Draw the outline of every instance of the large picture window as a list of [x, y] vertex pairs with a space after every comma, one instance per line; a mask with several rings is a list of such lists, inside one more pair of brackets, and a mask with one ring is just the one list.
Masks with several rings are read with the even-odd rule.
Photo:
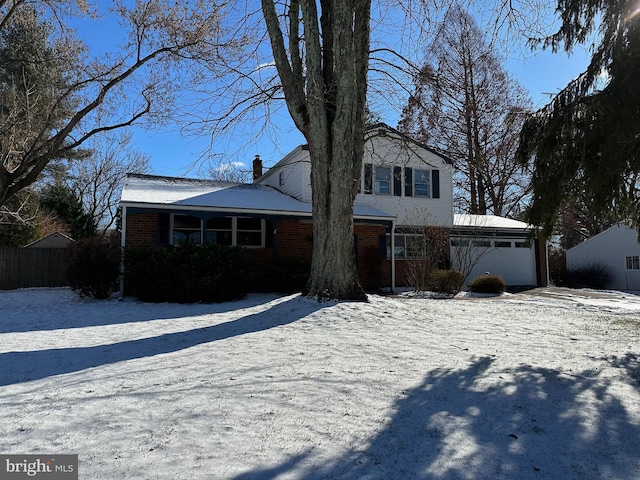
[[208, 243], [248, 247], [265, 247], [265, 221], [259, 218], [247, 217], [213, 217], [204, 222], [196, 217], [187, 215], [173, 214], [173, 228], [172, 237], [174, 246], [189, 243], [195, 244]]

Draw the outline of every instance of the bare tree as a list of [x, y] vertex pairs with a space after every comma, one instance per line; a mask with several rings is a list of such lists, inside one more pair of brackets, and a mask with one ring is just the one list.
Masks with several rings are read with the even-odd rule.
[[366, 296], [359, 283], [353, 252], [353, 204], [357, 191], [361, 173], [364, 145], [371, 0], [340, 1], [328, 0], [293, 0], [287, 4], [279, 4], [272, 0], [262, 0], [262, 9], [270, 38], [273, 54], [289, 112], [296, 126], [308, 140], [311, 163], [312, 205], [313, 215], [313, 251], [310, 277], [304, 293], [321, 299], [346, 299], [365, 300]]
[[524, 113], [531, 104], [523, 88], [506, 73], [493, 46], [488, 42], [472, 17], [457, 6], [449, 11], [427, 52], [427, 60], [414, 81], [415, 89], [403, 111], [400, 129], [417, 137], [438, 149], [454, 160], [456, 169], [454, 183], [457, 209], [474, 214], [512, 215], [520, 209], [527, 192], [528, 176], [514, 159], [520, 131], [525, 118]]
[[[4, 205], [10, 197], [35, 182], [52, 160], [74, 156], [95, 135], [128, 126], [153, 113], [158, 120], [169, 111], [173, 93], [179, 87], [178, 66], [195, 59], [213, 59], [232, 43], [222, 38], [220, 29], [221, 7], [215, 0], [182, 3], [165, 0], [143, 0], [130, 7], [128, 2], [115, 1], [111, 11], [119, 16], [122, 24], [128, 31], [128, 39], [101, 58], [90, 57], [86, 48], [73, 34], [65, 22], [72, 15], [90, 14], [84, 3], [67, 0], [28, 2], [24, 0], [0, 3], [0, 32], [5, 32], [26, 21], [25, 11], [27, 4], [42, 9], [53, 21], [49, 23], [51, 31], [45, 42], [55, 55], [56, 65], [63, 69], [56, 84], [41, 84], [34, 75], [16, 75], [13, 84], [9, 83], [8, 93], [14, 92], [10, 104], [5, 97], [0, 115], [0, 205]], [[17, 58], [15, 62], [29, 64], [30, 58]]]
[[89, 143], [91, 154], [84, 160], [72, 162], [68, 172], [69, 180], [74, 189], [79, 195], [85, 211], [93, 217], [98, 225], [99, 231], [103, 233], [113, 226], [116, 218], [116, 210], [126, 173], [149, 173], [151, 169], [148, 156], [134, 150], [130, 145], [131, 135], [127, 132], [122, 132], [117, 135], [105, 135], [93, 137]]
[[486, 254], [492, 250], [492, 239], [482, 232], [488, 223], [485, 217], [480, 215], [469, 215], [469, 220], [467, 225], [460, 226], [454, 231], [450, 232], [451, 258], [451, 262], [452, 268], [463, 273], [465, 283], [474, 268]]

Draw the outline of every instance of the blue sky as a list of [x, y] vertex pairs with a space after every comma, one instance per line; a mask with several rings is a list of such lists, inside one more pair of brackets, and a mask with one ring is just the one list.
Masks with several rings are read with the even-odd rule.
[[[303, 137], [293, 126], [283, 105], [279, 110], [272, 115], [270, 127], [262, 135], [252, 126], [236, 128], [234, 136], [212, 140], [210, 137], [182, 135], [178, 127], [169, 125], [152, 130], [133, 127], [132, 148], [150, 156], [153, 173], [160, 175], [197, 177], [205, 176], [207, 160], [212, 158], [211, 163], [242, 163], [249, 169], [253, 158], [259, 153], [266, 166], [274, 164], [296, 146], [305, 142]], [[557, 92], [586, 68], [589, 57], [587, 50], [578, 46], [570, 57], [564, 52], [554, 54], [549, 51], [526, 52], [507, 61], [506, 68], [528, 91], [535, 107], [539, 108], [550, 101], [550, 95]], [[99, 21], [85, 21], [78, 24], [79, 35], [93, 48], [107, 49], [117, 35], [117, 24], [107, 18]], [[398, 107], [381, 115], [381, 121], [396, 127], [400, 112]], [[260, 136], [256, 142], [246, 140], [256, 135]]]

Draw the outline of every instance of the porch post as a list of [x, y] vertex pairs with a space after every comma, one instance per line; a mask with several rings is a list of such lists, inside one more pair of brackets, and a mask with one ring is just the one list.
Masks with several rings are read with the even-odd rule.
[[391, 254], [390, 252], [391, 258], [391, 293], [394, 293], [396, 286], [396, 272], [395, 249], [395, 220], [392, 220], [391, 227]]
[[121, 229], [120, 252], [120, 263], [119, 286], [119, 297], [121, 301], [124, 296], [124, 263], [125, 257], [126, 235], [127, 206], [121, 206]]

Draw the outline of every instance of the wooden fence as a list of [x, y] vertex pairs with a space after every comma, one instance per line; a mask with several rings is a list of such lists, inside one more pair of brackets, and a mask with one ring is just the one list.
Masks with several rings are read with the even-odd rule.
[[66, 248], [24, 248], [0, 247], [0, 289], [11, 289], [31, 287], [55, 287], [68, 285], [66, 270]]

